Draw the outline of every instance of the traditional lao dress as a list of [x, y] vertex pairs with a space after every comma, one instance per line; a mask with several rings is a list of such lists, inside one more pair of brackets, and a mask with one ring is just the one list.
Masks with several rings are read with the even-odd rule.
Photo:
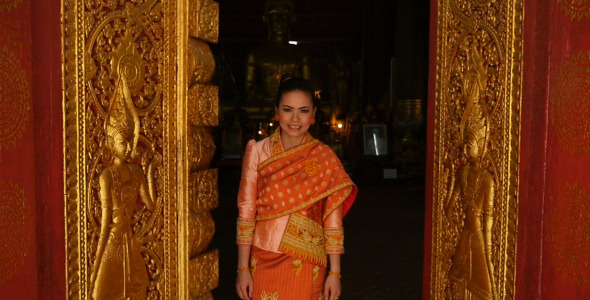
[[329, 147], [307, 134], [301, 145], [286, 151], [282, 147], [279, 129], [273, 135], [259, 142], [249, 141], [246, 149], [238, 198], [239, 217], [237, 224], [237, 244], [252, 245], [250, 265], [254, 283], [254, 299], [321, 299], [327, 264], [327, 254], [344, 254], [342, 219], [356, 198], [357, 189], [346, 173], [335, 153]]

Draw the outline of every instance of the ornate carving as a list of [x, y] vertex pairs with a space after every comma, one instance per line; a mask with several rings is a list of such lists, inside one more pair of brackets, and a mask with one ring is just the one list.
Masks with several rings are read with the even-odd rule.
[[586, 53], [579, 53], [569, 58], [559, 72], [550, 101], [550, 118], [552, 126], [558, 141], [565, 149], [571, 153], [580, 155], [590, 153], [590, 136], [586, 133], [590, 132], [590, 120], [584, 116], [590, 115], [590, 104], [584, 96], [590, 88], [590, 52]]
[[[65, 97], [64, 101], [66, 194], [68, 277], [68, 297], [89, 299], [95, 294], [125, 290], [128, 295], [135, 294], [150, 298], [174, 298], [176, 294], [177, 243], [176, 222], [176, 195], [170, 192], [176, 172], [175, 149], [168, 145], [175, 143], [175, 100], [176, 45], [174, 5], [158, 0], [120, 1], [94, 1], [64, 0], [64, 67]], [[124, 265], [128, 270], [120, 275], [108, 270]], [[145, 204], [136, 203], [136, 199], [142, 199]], [[133, 285], [140, 286], [135, 291]]]
[[549, 249], [546, 253], [550, 260], [554, 266], [564, 278], [578, 285], [590, 283], [590, 266], [589, 262], [590, 252], [590, 204], [590, 198], [586, 190], [581, 187], [576, 181], [575, 183], [557, 187], [551, 194], [549, 201], [554, 204], [546, 207], [552, 208], [547, 212], [546, 233]]
[[208, 83], [212, 78], [215, 68], [215, 61], [211, 50], [208, 44], [203, 41], [193, 38], [189, 38], [188, 43], [188, 57], [186, 67], [189, 83], [189, 87], [197, 83]]
[[[204, 117], [208, 113], [217, 115], [217, 97], [198, 98], [191, 114], [184, 110], [188, 99], [189, 71], [204, 80], [211, 78], [212, 55], [198, 52], [192, 70], [177, 66], [186, 64], [188, 42], [189, 29], [187, 9], [177, 9], [177, 1], [147, 0], [96, 1], [78, 0], [63, 0], [64, 91], [66, 210], [67, 220], [68, 298], [90, 299], [94, 290], [98, 292], [115, 290], [123, 283], [127, 292], [151, 299], [168, 299], [187, 298], [189, 289], [189, 276], [188, 241], [193, 235], [195, 252], [206, 246], [213, 232], [210, 217], [197, 215], [196, 219], [186, 218], [179, 220], [178, 209], [188, 208], [188, 187], [179, 187], [178, 182], [187, 182], [191, 171], [206, 168], [211, 161], [215, 147], [209, 128], [192, 126], [186, 117], [191, 116], [200, 124], [211, 126], [218, 124]], [[199, 7], [192, 5], [191, 13], [199, 16], [192, 28], [211, 40], [217, 40], [217, 4], [211, 1], [199, 1]], [[205, 286], [210, 289], [217, 285], [218, 271], [216, 266], [217, 252], [196, 259], [205, 265], [192, 267], [200, 270], [200, 283], [216, 281]], [[133, 268], [118, 279], [99, 282], [105, 258], [118, 263], [134, 261], [124, 265]], [[198, 223], [197, 231], [189, 232], [188, 222]], [[180, 148], [181, 141], [187, 141], [187, 148]], [[97, 281], [97, 290], [90, 286]], [[140, 286], [133, 293], [133, 284]], [[215, 101], [209, 104], [198, 101]]]
[[[101, 214], [100, 222], [95, 229], [100, 231], [90, 282], [93, 298], [99, 299], [146, 298], [149, 284], [148, 274], [140, 250], [150, 238], [146, 233], [152, 222], [133, 222], [132, 218], [135, 214], [137, 205], [136, 201], [139, 197], [144, 204], [141, 208], [149, 210], [153, 216], [158, 216], [162, 205], [153, 205], [156, 198], [153, 176], [154, 168], [159, 167], [161, 160], [160, 154], [155, 151], [147, 155], [152, 157], [147, 167], [147, 178], [140, 166], [132, 162], [137, 151], [140, 124], [127, 82], [135, 79], [129, 76], [128, 68], [134, 68], [132, 64], [124, 66], [119, 65], [117, 69], [122, 73], [117, 76], [117, 84], [114, 95], [107, 113], [105, 130], [106, 136], [105, 147], [113, 157], [112, 162], [105, 167], [100, 176], [98, 193], [100, 198]], [[146, 221], [147, 216], [138, 215]], [[151, 259], [162, 259], [157, 255]], [[144, 252], [148, 258], [150, 253]]]
[[25, 75], [24, 70], [15, 54], [9, 50], [5, 45], [0, 48], [0, 151], [14, 145], [16, 141], [22, 137], [22, 134], [28, 123], [31, 98], [30, 89], [30, 84]]
[[[452, 285], [448, 285], [448, 293], [452, 294], [454, 299], [466, 298], [468, 294], [475, 295], [482, 299], [495, 299], [495, 293], [492, 257], [492, 228], [494, 220], [494, 179], [491, 173], [482, 166], [482, 161], [486, 154], [489, 135], [489, 125], [488, 114], [480, 94], [486, 85], [487, 77], [487, 70], [483, 67], [480, 55], [476, 49], [471, 49], [467, 61], [467, 71], [464, 75], [463, 84], [463, 89], [466, 106], [459, 126], [466, 163], [457, 173], [455, 177], [450, 178], [449, 200], [445, 200], [445, 215], [449, 222], [449, 227], [453, 233], [458, 233], [458, 240], [452, 252], [449, 274]], [[451, 169], [450, 176], [454, 176], [454, 165], [449, 162]]]
[[208, 210], [200, 211], [195, 211], [191, 209], [189, 211], [189, 222], [188, 235], [190, 250], [189, 258], [193, 258], [200, 254], [207, 249], [212, 239], [215, 232], [215, 226], [213, 218]]
[[189, 272], [190, 276], [189, 281], [189, 289], [191, 296], [197, 298], [218, 286], [218, 280], [219, 268], [218, 261], [219, 255], [217, 250], [213, 250], [189, 261]]
[[562, 10], [568, 15], [569, 15], [572, 20], [579, 20], [590, 17], [590, 1], [584, 0], [581, 1], [577, 0], [557, 0]]
[[[437, 71], [434, 125], [434, 179], [433, 236], [430, 299], [468, 299], [475, 296], [484, 299], [513, 299], [514, 285], [517, 193], [518, 187], [518, 146], [520, 94], [522, 69], [522, 32], [523, 4], [521, 0], [511, 2], [488, 0], [473, 1], [459, 0], [445, 0], [439, 3], [437, 42]], [[472, 268], [469, 275], [461, 270], [466, 267]], [[467, 255], [472, 261], [460, 260]]]
[[31, 242], [30, 238], [33, 233], [33, 229], [30, 222], [27, 217], [30, 213], [29, 208], [27, 207], [24, 189], [12, 182], [8, 181], [0, 180], [0, 228], [3, 228], [0, 232], [0, 287], [7, 281], [11, 279], [13, 275], [19, 271], [19, 268], [23, 266], [25, 259], [29, 253], [27, 252]]
[[196, 84], [188, 90], [188, 101], [187, 105], [188, 113], [188, 119], [190, 123], [196, 126], [218, 126], [219, 105], [218, 104], [218, 86]]
[[189, 35], [211, 43], [217, 43], [219, 30], [219, 5], [215, 2], [211, 0], [189, 0]]
[[213, 158], [215, 150], [215, 144], [209, 127], [200, 127], [189, 125], [187, 158], [189, 161], [190, 171], [198, 171], [207, 168], [211, 162]]
[[189, 199], [189, 207], [196, 212], [207, 210], [212, 210], [218, 206], [218, 169], [208, 169], [190, 174]]

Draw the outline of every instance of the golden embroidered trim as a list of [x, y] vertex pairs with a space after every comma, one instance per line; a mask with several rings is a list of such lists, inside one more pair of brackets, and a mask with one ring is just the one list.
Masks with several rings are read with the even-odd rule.
[[[343, 194], [331, 207], [326, 208], [326, 210], [323, 216], [324, 221], [336, 208], [337, 208], [347, 199], [352, 192], [354, 188], [354, 184], [350, 181], [350, 187], [345, 190], [344, 189], [340, 191], [337, 192], [342, 192]], [[330, 197], [334, 196], [335, 195], [331, 195]]]
[[317, 161], [317, 158], [314, 158], [307, 160], [305, 166], [305, 171], [307, 174], [307, 175], [311, 177], [317, 174], [319, 170], [319, 165]]
[[292, 263], [293, 269], [296, 273], [296, 276], [299, 276], [303, 268], [303, 262], [299, 259], [293, 259]]
[[291, 215], [286, 229], [279, 246], [279, 250], [284, 253], [294, 257], [299, 258], [323, 267], [327, 266], [327, 258], [325, 250], [324, 231], [321, 225], [306, 217], [296, 213]]
[[266, 292], [267, 291], [262, 291], [261, 298], [263, 300], [279, 300], [279, 295], [278, 291], [275, 291], [275, 292], [271, 294]]
[[254, 235], [255, 221], [255, 219], [239, 218], [238, 217], [236, 229], [237, 227], [236, 243], [239, 244], [252, 244]]
[[[267, 220], [291, 214], [291, 213], [299, 211], [324, 198], [338, 190], [349, 186], [353, 186], [355, 184], [352, 182], [346, 182], [335, 187], [307, 201], [302, 203], [298, 206], [292, 208], [286, 211], [279, 213], [262, 217], [257, 217], [256, 220], [259, 221]], [[332, 207], [328, 208], [323, 216], [323, 219], [326, 219], [329, 214], [345, 201], [352, 191], [352, 188], [347, 191], [344, 191], [344, 195], [337, 200]]]
[[325, 243], [325, 250], [327, 254], [344, 254], [344, 232], [342, 227], [330, 227], [324, 229]]
[[313, 267], [312, 272], [313, 276], [312, 278], [312, 282], [315, 282], [319, 276], [319, 273], [320, 267], [316, 265], [316, 266]]
[[257, 269], [257, 266], [258, 258], [252, 257], [251, 256], [250, 263], [250, 270], [253, 276]]
[[[309, 136], [310, 141], [305, 141], [309, 138], [304, 138], [302, 144], [289, 150], [285, 151], [281, 153], [273, 153], [276, 152], [280, 152], [271, 148], [272, 156], [258, 165], [258, 171], [262, 170], [266, 166], [271, 163], [286, 156], [290, 155], [298, 151], [311, 145], [319, 143], [321, 141], [314, 139]], [[277, 129], [270, 138], [272, 148], [278, 142], [279, 144], [282, 150], [282, 145], [280, 141], [280, 136]], [[275, 141], [278, 139], [279, 142]]]

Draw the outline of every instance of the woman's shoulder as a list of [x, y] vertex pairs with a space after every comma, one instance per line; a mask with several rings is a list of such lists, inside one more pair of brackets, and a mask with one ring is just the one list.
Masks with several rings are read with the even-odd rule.
[[251, 149], [255, 149], [259, 151], [260, 151], [266, 146], [269, 144], [269, 137], [268, 137], [258, 141], [254, 140], [256, 139], [251, 139], [247, 142], [246, 147]]
[[335, 155], [335, 153], [330, 146], [326, 144], [320, 140], [318, 139], [314, 139], [316, 143], [315, 146], [316, 147], [327, 152]]

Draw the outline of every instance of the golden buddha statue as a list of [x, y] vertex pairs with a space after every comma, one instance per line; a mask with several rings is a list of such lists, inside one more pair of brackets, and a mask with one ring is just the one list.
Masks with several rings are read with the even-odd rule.
[[466, 163], [451, 181], [451, 190], [450, 197], [445, 206], [445, 214], [449, 220], [453, 219], [452, 214], [457, 205], [461, 211], [459, 238], [452, 255], [449, 275], [452, 288], [452, 299], [494, 299], [495, 294], [492, 257], [492, 228], [494, 220], [494, 179], [492, 174], [482, 166], [482, 161], [486, 153], [486, 147], [489, 136], [489, 126], [487, 112], [480, 101], [480, 92], [485, 89], [485, 79], [486, 73], [481, 63], [481, 59], [477, 51], [473, 51], [468, 63], [472, 66], [467, 72], [464, 81], [463, 88], [467, 102], [466, 108], [461, 120], [460, 130], [463, 141], [463, 151], [466, 158]]
[[111, 165], [105, 168], [102, 172], [99, 179], [101, 208], [102, 212], [100, 232], [95, 261], [93, 265], [90, 282], [93, 299], [146, 299], [149, 280], [146, 267], [140, 251], [141, 244], [132, 229], [132, 221], [137, 204], [137, 198], [141, 200], [148, 210], [153, 211], [156, 197], [153, 181], [153, 169], [161, 163], [161, 157], [156, 154], [147, 167], [147, 179], [143, 170], [138, 164], [131, 162], [135, 155], [139, 132], [139, 119], [132, 102], [125, 76], [121, 76], [118, 81], [114, 97], [109, 108], [105, 122], [106, 142], [107, 149], [111, 151], [113, 158]]
[[310, 76], [309, 58], [306, 52], [300, 47], [289, 44], [290, 32], [290, 27], [295, 20], [293, 0], [267, 0], [265, 4], [265, 13], [263, 20], [267, 26], [269, 35], [267, 41], [251, 49], [247, 59], [246, 79], [245, 86], [247, 99], [243, 106], [252, 117], [265, 117], [274, 110], [274, 102], [278, 88], [281, 75], [288, 73], [308, 80]]

